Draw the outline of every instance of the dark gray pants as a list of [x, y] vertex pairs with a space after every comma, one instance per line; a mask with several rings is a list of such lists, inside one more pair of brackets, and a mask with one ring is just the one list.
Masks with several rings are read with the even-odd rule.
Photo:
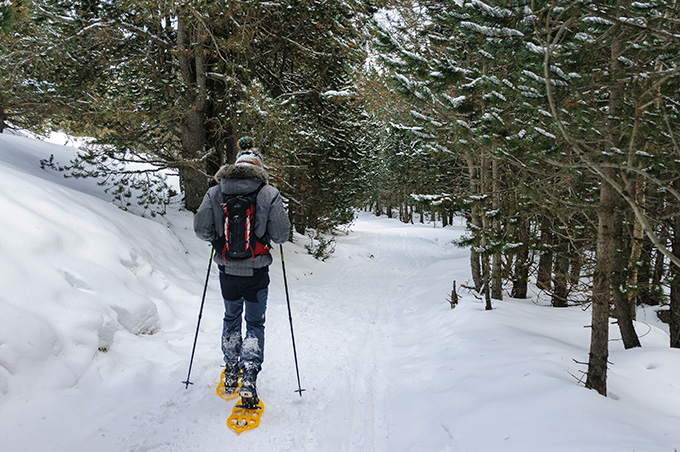
[[[240, 368], [249, 367], [261, 368], [264, 358], [264, 334], [265, 316], [267, 303], [269, 278], [267, 268], [258, 269], [252, 277], [233, 276], [220, 273], [220, 280], [225, 308], [222, 337], [222, 349], [226, 366], [232, 366], [238, 364]], [[245, 316], [246, 326], [245, 339], [242, 335], [242, 321]]]

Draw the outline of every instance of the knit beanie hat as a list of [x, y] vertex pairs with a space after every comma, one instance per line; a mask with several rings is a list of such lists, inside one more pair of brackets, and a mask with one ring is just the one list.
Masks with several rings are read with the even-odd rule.
[[243, 151], [254, 147], [254, 140], [252, 137], [248, 136], [243, 136], [245, 137], [240, 138], [238, 142], [238, 145], [239, 149]]
[[254, 148], [254, 139], [248, 136], [244, 136], [238, 140], [238, 146], [241, 151], [237, 157], [235, 163], [236, 165], [247, 164], [254, 165], [263, 168], [264, 166], [262, 157], [258, 149]]
[[236, 165], [241, 165], [245, 164], [254, 165], [263, 168], [263, 160], [257, 149], [249, 149], [249, 150], [241, 152], [238, 156], [235, 162]]

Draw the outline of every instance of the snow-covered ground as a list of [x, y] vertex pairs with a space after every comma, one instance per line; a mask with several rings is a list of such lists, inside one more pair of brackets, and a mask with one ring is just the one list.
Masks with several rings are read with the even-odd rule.
[[212, 268], [190, 387], [184, 387], [210, 249], [193, 235], [191, 214], [173, 207], [166, 216], [148, 219], [117, 209], [94, 181], [66, 179], [56, 171], [40, 169], [39, 160], [53, 154], [58, 162], [67, 163], [75, 149], [3, 133], [0, 137], [0, 435], [3, 452], [175, 452], [224, 450], [245, 451], [617, 451], [680, 451], [680, 351], [669, 349], [667, 332], [649, 316], [637, 324], [644, 347], [625, 352], [612, 327], [609, 397], [604, 398], [578, 384], [587, 362], [589, 313], [580, 308], [552, 309], [534, 299], [495, 301], [493, 311], [485, 311], [482, 302], [463, 289], [460, 305], [452, 311], [447, 300], [453, 279], [460, 284], [469, 281], [469, 253], [449, 243], [463, 232], [463, 227], [436, 228], [359, 214], [349, 234], [337, 236], [336, 254], [324, 263], [306, 255], [304, 239], [284, 245], [302, 386], [308, 390], [299, 398], [280, 262], [272, 265], [264, 367], [257, 383], [266, 407], [259, 429], [237, 435], [224, 424], [231, 406], [214, 394], [222, 364], [219, 347], [222, 312], [216, 269]]

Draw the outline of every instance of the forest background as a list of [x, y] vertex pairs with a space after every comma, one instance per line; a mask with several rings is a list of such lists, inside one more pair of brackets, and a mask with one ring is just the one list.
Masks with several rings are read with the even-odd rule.
[[287, 201], [295, 230], [315, 237], [313, 253], [324, 259], [332, 249], [333, 227], [351, 221], [355, 208], [363, 207], [410, 222], [439, 218], [446, 227], [455, 214], [466, 216], [469, 233], [459, 244], [471, 247], [472, 289], [484, 297], [490, 310], [492, 298], [525, 298], [530, 282], [547, 292], [556, 308], [580, 302], [592, 311], [591, 342], [585, 385], [605, 395], [610, 319], [614, 319], [627, 349], [641, 346], [634, 327], [635, 305], [669, 305], [660, 311], [670, 325], [670, 347], [680, 348], [680, 149], [679, 138], [680, 9], [672, 0], [591, 2], [587, 1], [282, 1], [0, 1], [0, 128], [18, 127], [37, 132], [56, 130], [92, 138], [87, 151], [71, 162], [43, 162], [74, 177], [101, 176], [124, 208], [134, 189], [145, 193], [140, 203], [155, 216], [173, 194], [163, 182], [168, 170], [178, 175], [186, 209], [196, 210], [219, 165], [234, 161], [238, 137], [254, 135], [273, 179]]

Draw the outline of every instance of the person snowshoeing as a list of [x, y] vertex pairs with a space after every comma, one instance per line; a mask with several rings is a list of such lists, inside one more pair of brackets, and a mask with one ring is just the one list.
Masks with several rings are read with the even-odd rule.
[[[255, 406], [259, 403], [256, 386], [256, 380], [264, 359], [264, 328], [270, 278], [268, 270], [273, 260], [269, 250], [271, 242], [282, 244], [289, 239], [290, 223], [279, 190], [268, 183], [268, 174], [264, 167], [262, 157], [250, 137], [242, 137], [238, 144], [241, 151], [233, 165], [227, 164], [220, 168], [214, 179], [219, 183], [208, 190], [194, 218], [194, 231], [200, 239], [211, 242], [215, 250], [214, 260], [218, 265], [221, 290], [225, 308], [222, 337], [222, 349], [225, 365], [225, 393], [232, 394], [237, 390], [239, 377], [241, 377], [240, 395], [244, 405]], [[246, 321], [246, 334], [242, 336], [242, 317]]]

